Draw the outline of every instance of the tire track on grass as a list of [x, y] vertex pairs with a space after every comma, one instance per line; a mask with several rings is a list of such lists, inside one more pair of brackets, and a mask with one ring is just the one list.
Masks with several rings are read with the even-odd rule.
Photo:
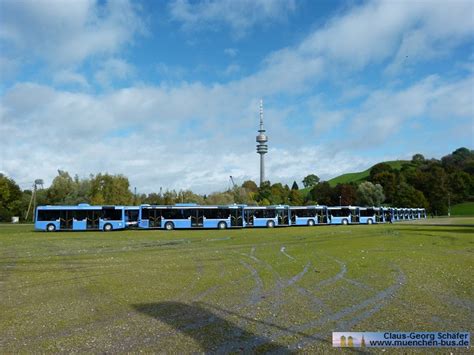
[[[377, 312], [390, 302], [390, 299], [394, 297], [398, 290], [406, 284], [406, 277], [402, 270], [398, 268], [398, 273], [395, 282], [390, 286], [371, 297], [355, 305], [350, 306], [321, 318], [298, 326], [290, 327], [291, 331], [303, 332], [310, 329], [330, 324], [336, 321], [336, 329], [345, 330], [351, 328], [360, 322], [368, 318]], [[310, 336], [290, 345], [290, 349], [300, 349], [314, 343], [313, 337], [321, 336], [320, 332], [314, 333]], [[364, 311], [348, 319], [344, 320], [344, 318], [362, 310]]]

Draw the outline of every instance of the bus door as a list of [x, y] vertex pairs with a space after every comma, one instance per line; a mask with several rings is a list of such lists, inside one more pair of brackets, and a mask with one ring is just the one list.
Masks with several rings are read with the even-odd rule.
[[60, 230], [67, 230], [72, 229], [73, 223], [73, 215], [72, 211], [68, 210], [61, 210], [60, 213]]
[[289, 222], [288, 217], [288, 210], [286, 209], [279, 209], [275, 212], [277, 212], [278, 221], [278, 225], [288, 225]]
[[203, 227], [204, 212], [203, 209], [190, 209], [189, 211], [191, 219], [191, 227], [196, 228]]
[[244, 211], [244, 217], [246, 225], [251, 226], [255, 225], [254, 224], [254, 210], [251, 210], [247, 209], [245, 210]]
[[299, 210], [294, 209], [292, 210], [291, 211], [291, 223], [292, 225], [296, 225], [296, 221], [297, 215]]
[[149, 228], [161, 228], [161, 223], [162, 217], [161, 210], [159, 210], [155, 208], [151, 209], [149, 209], [149, 218], [148, 216], [149, 222]]
[[329, 223], [328, 222], [327, 210], [325, 209], [319, 209], [317, 214], [318, 216], [318, 223], [325, 224]]
[[359, 223], [360, 221], [360, 213], [359, 209], [351, 209], [351, 223]]
[[101, 211], [97, 210], [90, 210], [88, 211], [87, 212], [87, 216], [86, 229], [99, 229], [99, 221], [101, 213]]
[[232, 208], [228, 210], [231, 217], [231, 226], [234, 227], [241, 227], [243, 226], [242, 209], [240, 208]]

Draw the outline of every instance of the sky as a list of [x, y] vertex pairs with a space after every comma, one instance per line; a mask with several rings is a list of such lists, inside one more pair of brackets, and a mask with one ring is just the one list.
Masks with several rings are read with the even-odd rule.
[[59, 169], [84, 177], [98, 173], [125, 174], [141, 194], [169, 189], [191, 189], [199, 194], [228, 189], [231, 174], [238, 185], [249, 178], [258, 182], [259, 162], [255, 141], [259, 120], [259, 101], [263, 98], [265, 127], [269, 138], [269, 151], [266, 157], [266, 178], [272, 182], [298, 183], [311, 172], [325, 180], [343, 173], [363, 170], [380, 161], [411, 158], [416, 152], [437, 159], [461, 147], [474, 148], [474, 1], [457, 1], [209, 0], [136, 1], [54, 0], [0, 0], [0, 172], [12, 178], [23, 188], [29, 188], [35, 179], [42, 178], [48, 186]]

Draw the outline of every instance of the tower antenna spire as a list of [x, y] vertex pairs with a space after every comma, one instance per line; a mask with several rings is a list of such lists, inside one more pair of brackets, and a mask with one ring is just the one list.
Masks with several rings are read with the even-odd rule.
[[257, 146], [257, 152], [260, 156], [260, 187], [265, 180], [265, 173], [264, 156], [268, 151], [268, 146], [266, 143], [268, 142], [268, 138], [265, 133], [264, 125], [263, 118], [264, 120], [263, 111], [263, 98], [260, 101], [260, 120], [259, 133], [256, 138]]

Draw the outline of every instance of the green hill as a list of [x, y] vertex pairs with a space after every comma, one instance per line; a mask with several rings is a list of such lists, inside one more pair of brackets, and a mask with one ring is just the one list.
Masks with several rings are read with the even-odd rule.
[[451, 209], [451, 216], [474, 216], [474, 202], [465, 202], [452, 206]]
[[[333, 187], [341, 183], [361, 182], [365, 181], [369, 177], [372, 167], [361, 172], [343, 174], [332, 179], [328, 180], [329, 184]], [[403, 164], [409, 163], [409, 161], [401, 160], [394, 161], [382, 162], [389, 165], [395, 170], [400, 170]]]
[[[365, 181], [369, 177], [372, 167], [360, 172], [348, 173], [335, 177], [329, 180], [328, 181], [331, 187], [335, 187], [338, 184], [356, 182], [354, 183], [359, 183]], [[406, 160], [396, 160], [394, 161], [388, 161], [382, 162], [389, 165], [395, 170], [400, 170], [403, 164], [410, 163]], [[305, 188], [300, 190], [303, 196], [306, 196], [309, 192], [311, 188]]]

